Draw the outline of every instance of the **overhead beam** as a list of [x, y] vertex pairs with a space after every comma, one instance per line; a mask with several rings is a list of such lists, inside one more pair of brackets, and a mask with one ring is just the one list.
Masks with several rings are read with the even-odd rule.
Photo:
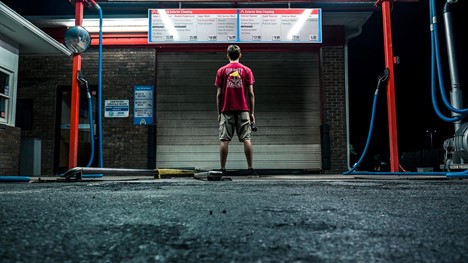
[[[375, 4], [375, 1], [369, 0], [349, 0], [345, 1], [341, 0], [293, 0], [289, 1], [281, 0], [238, 0], [234, 1], [218, 0], [203, 0], [205, 1], [197, 0], [182, 0], [184, 1], [176, 0], [150, 1], [148, 0], [103, 0], [99, 1], [95, 1], [99, 3], [114, 2], [140, 2], [157, 3], [172, 2], [177, 3], [182, 2], [214, 2], [235, 3], [254, 2], [259, 3], [257, 2], [266, 3], [280, 3], [297, 2], [320, 3], [341, 3], [339, 4], [348, 3], [366, 3]], [[419, 0], [393, 0], [396, 2], [419, 2]]]

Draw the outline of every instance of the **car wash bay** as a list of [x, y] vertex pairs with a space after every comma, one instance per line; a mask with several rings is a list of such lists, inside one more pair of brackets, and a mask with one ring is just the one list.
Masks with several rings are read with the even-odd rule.
[[[104, 87], [113, 87], [103, 91], [106, 99], [130, 99], [133, 112], [132, 88], [136, 84], [155, 84], [155, 135], [147, 134], [150, 126], [134, 126], [132, 118], [104, 118], [104, 143], [106, 167], [145, 168], [147, 162], [158, 168], [180, 168], [193, 167], [201, 169], [211, 169], [219, 167], [219, 155], [218, 128], [216, 108], [216, 89], [214, 82], [217, 69], [227, 63], [225, 50], [227, 46], [223, 45], [210, 52], [183, 52], [167, 50], [104, 48], [104, 70], [110, 77], [104, 79]], [[320, 171], [322, 166], [320, 128], [322, 122], [320, 114], [321, 107], [319, 77], [319, 52], [309, 48], [299, 51], [283, 50], [272, 55], [272, 51], [253, 48], [243, 50], [242, 62], [253, 69], [256, 82], [254, 86], [256, 97], [256, 115], [259, 131], [253, 134], [256, 168], [268, 170], [283, 169]], [[246, 169], [243, 145], [235, 139], [231, 142], [227, 169]], [[97, 76], [93, 69], [97, 54], [92, 50], [83, 55], [83, 76], [94, 86]], [[65, 162], [68, 158], [66, 146], [68, 142], [66, 134], [57, 131], [62, 125], [56, 129], [56, 134], [64, 134], [56, 138], [55, 158]], [[85, 166], [89, 156], [89, 139], [84, 134], [80, 141], [79, 161], [78, 166]], [[55, 74], [42, 75], [53, 85], [57, 83], [57, 77], [63, 69], [57, 69]], [[24, 88], [21, 94], [24, 98], [37, 92], [31, 85], [31, 89]], [[35, 58], [31, 57], [23, 61], [29, 64], [41, 63]], [[50, 103], [38, 104], [42, 107], [53, 107], [56, 102], [51, 100]], [[66, 172], [66, 166], [62, 164], [55, 171]], [[86, 118], [82, 118], [79, 125], [86, 126], [87, 122]], [[148, 157], [151, 151], [156, 152], [153, 158]], [[61, 94], [63, 89], [57, 87], [57, 94]], [[58, 61], [50, 64], [56, 65], [64, 62]], [[63, 109], [61, 114], [57, 114], [57, 118], [63, 117]]]
[[[256, 100], [256, 116], [258, 131], [253, 134], [255, 157], [255, 168], [260, 169], [321, 169], [320, 127], [321, 123], [320, 114], [319, 60], [318, 52], [280, 52], [264, 51], [260, 48], [243, 51], [242, 62], [253, 70], [256, 81], [254, 85]], [[185, 53], [173, 52], [161, 52], [157, 54], [156, 108], [157, 130], [157, 167], [182, 167], [217, 168], [219, 164], [219, 152], [217, 138], [218, 132], [214, 81], [217, 69], [228, 62], [225, 52], [189, 52]], [[243, 145], [234, 139], [231, 143], [227, 169], [239, 169], [246, 168]]]

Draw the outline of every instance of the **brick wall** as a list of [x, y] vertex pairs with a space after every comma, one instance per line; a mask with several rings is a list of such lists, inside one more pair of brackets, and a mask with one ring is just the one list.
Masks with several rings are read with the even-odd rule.
[[344, 64], [344, 46], [326, 46], [321, 48], [320, 57], [321, 55], [321, 73], [322, 119], [322, 124], [329, 124], [330, 148], [330, 153], [331, 169], [325, 172], [340, 173], [347, 170], [346, 118], [345, 105], [345, 87]]
[[[134, 85], [154, 85], [155, 81], [156, 57], [155, 50], [139, 48], [135, 49], [110, 48], [103, 50], [103, 83], [103, 105], [105, 100], [116, 99], [128, 99], [130, 106], [130, 113], [128, 118], [103, 118], [103, 145], [104, 167], [119, 168], [152, 168], [148, 166], [148, 133], [150, 128], [147, 126], [133, 126], [133, 107]], [[92, 50], [85, 53], [83, 60], [83, 76], [87, 79], [90, 84], [98, 84], [98, 52]]]
[[32, 130], [28, 131], [21, 131], [21, 138], [36, 138], [41, 140], [41, 148], [42, 152], [41, 161], [41, 174], [48, 175], [52, 174], [54, 158], [55, 134], [57, 85], [71, 85], [71, 79], [72, 59], [68, 57], [57, 56], [52, 57], [32, 56], [23, 56], [20, 55], [17, 97], [20, 99], [25, 98], [33, 100]]
[[18, 175], [19, 171], [20, 142], [20, 133], [22, 129], [8, 126], [2, 126], [0, 129], [0, 175]]
[[[148, 127], [133, 127], [133, 85], [154, 85], [155, 77], [155, 49], [103, 48], [103, 101], [110, 99], [128, 99], [130, 106], [130, 116], [126, 118], [103, 118], [103, 145], [104, 167], [127, 168], [146, 168], [148, 164]], [[33, 99], [33, 126], [31, 131], [23, 131], [21, 135], [24, 138], [38, 138], [42, 140], [42, 175], [54, 175], [55, 136], [57, 97], [57, 86], [71, 86], [72, 58], [64, 57], [51, 57], [21, 56], [19, 67], [18, 98], [28, 98]], [[98, 55], [97, 48], [93, 48], [82, 55], [82, 69], [83, 77], [88, 81], [89, 85], [98, 85]]]

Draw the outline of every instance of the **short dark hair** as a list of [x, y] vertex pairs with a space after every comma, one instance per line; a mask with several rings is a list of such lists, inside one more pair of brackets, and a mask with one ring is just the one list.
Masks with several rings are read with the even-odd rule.
[[236, 60], [240, 57], [241, 51], [240, 47], [236, 45], [229, 45], [227, 49], [227, 53], [230, 59], [232, 60]]

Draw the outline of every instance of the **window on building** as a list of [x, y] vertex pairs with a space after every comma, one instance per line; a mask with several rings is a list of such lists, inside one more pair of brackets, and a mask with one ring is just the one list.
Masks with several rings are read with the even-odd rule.
[[0, 123], [5, 124], [11, 124], [8, 122], [12, 120], [12, 119], [10, 115], [12, 112], [11, 107], [13, 106], [12, 103], [12, 89], [13, 79], [12, 75], [14, 75], [8, 71], [7, 71], [0, 67]]

